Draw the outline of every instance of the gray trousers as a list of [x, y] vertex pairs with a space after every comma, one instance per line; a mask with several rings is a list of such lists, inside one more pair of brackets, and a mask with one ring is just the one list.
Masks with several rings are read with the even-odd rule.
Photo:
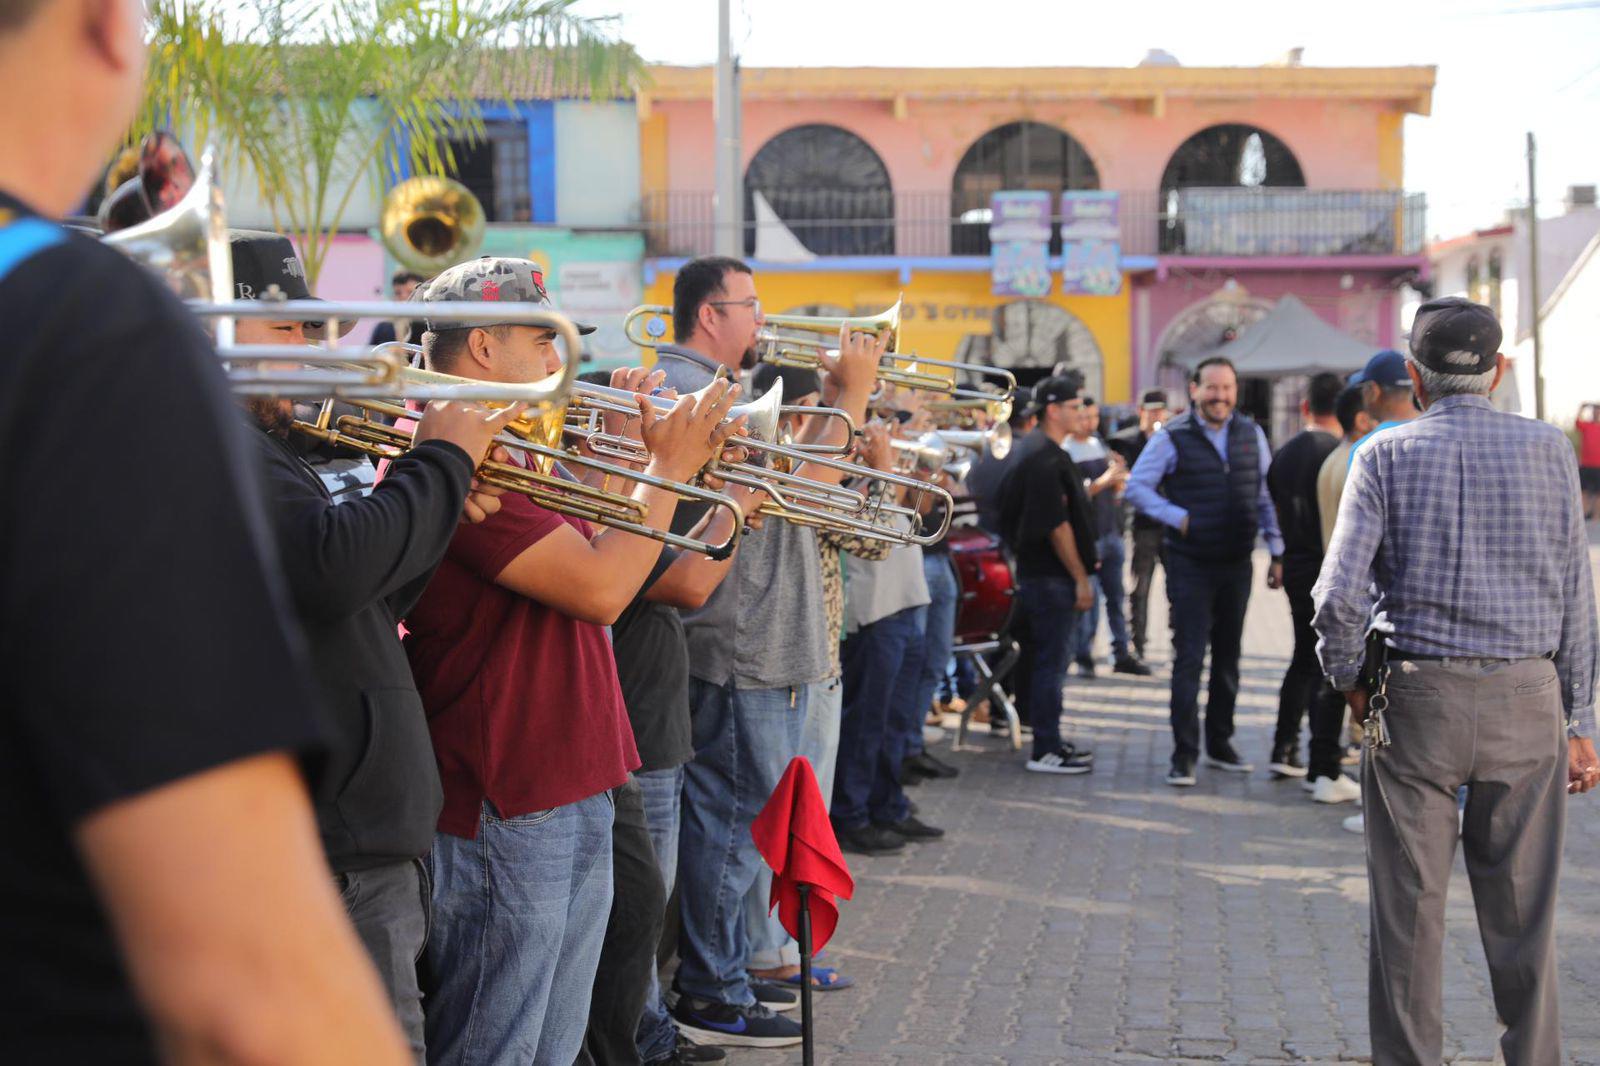
[[335, 880], [350, 919], [374, 963], [419, 1065], [425, 1061], [424, 1019], [417, 964], [428, 938], [431, 916], [431, 889], [425, 865], [420, 859], [334, 875]]
[[1442, 1061], [1442, 964], [1446, 894], [1458, 835], [1457, 788], [1469, 786], [1467, 808], [1459, 831], [1499, 1019], [1506, 1028], [1500, 1046], [1508, 1066], [1552, 1066], [1560, 1062], [1554, 919], [1566, 808], [1566, 743], [1557, 673], [1549, 660], [1461, 660], [1391, 663], [1386, 720], [1391, 746], [1365, 750], [1362, 772], [1371, 909], [1369, 1011], [1374, 1066], [1436, 1066]]

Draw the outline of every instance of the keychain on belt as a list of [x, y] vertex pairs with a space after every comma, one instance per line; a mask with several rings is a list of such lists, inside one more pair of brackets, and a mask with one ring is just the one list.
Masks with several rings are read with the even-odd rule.
[[1368, 748], [1388, 747], [1391, 742], [1384, 718], [1389, 702], [1386, 692], [1389, 668], [1385, 662], [1379, 670], [1376, 690], [1369, 697], [1367, 714], [1363, 723], [1363, 739]]

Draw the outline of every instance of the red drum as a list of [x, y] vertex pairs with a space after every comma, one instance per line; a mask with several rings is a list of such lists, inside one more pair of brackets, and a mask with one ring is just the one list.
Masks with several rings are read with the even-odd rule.
[[1016, 579], [1011, 559], [999, 538], [976, 526], [952, 527], [947, 536], [951, 559], [957, 575], [960, 592], [954, 638], [958, 645], [993, 640], [1005, 632], [1010, 622], [1016, 590]]

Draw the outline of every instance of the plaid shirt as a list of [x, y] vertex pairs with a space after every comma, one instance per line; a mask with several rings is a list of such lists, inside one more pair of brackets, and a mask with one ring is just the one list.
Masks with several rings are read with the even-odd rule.
[[1375, 608], [1384, 612], [1393, 629], [1390, 646], [1417, 654], [1467, 658], [1529, 658], [1553, 653], [1571, 733], [1594, 736], [1593, 689], [1596, 654], [1596, 610], [1574, 454], [1562, 432], [1547, 424], [1496, 411], [1485, 397], [1453, 396], [1435, 401], [1421, 417], [1375, 436], [1357, 451], [1321, 574], [1313, 590], [1320, 662], [1336, 689], [1353, 689], [1363, 654], [1363, 641]]

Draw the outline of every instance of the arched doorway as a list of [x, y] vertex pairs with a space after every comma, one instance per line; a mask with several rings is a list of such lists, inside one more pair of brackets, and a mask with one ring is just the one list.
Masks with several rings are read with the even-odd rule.
[[[1305, 186], [1303, 171], [1290, 148], [1276, 135], [1248, 124], [1219, 124], [1201, 130], [1184, 141], [1172, 154], [1163, 172], [1160, 188], [1161, 214], [1160, 252], [1182, 254], [1187, 250], [1185, 216], [1217, 212], [1217, 208], [1189, 202], [1198, 196], [1220, 201], [1210, 190]], [[1201, 190], [1186, 195], [1185, 190]]]
[[[1000, 126], [982, 135], [969, 147], [956, 168], [952, 185], [952, 208], [951, 253], [958, 255], [989, 255], [989, 226], [992, 194], [1009, 190], [1043, 190], [1058, 196], [1061, 191], [1099, 189], [1100, 179], [1094, 162], [1076, 138], [1053, 126], [1031, 121], [1019, 121]], [[1059, 226], [1052, 226], [1051, 254], [1060, 254]]]
[[[827, 124], [809, 124], [788, 129], [767, 141], [751, 160], [745, 175], [745, 219], [758, 222], [757, 194], [803, 246], [816, 255], [865, 255], [894, 253], [894, 205], [890, 177], [881, 159], [868, 143], [848, 130]], [[746, 231], [745, 254], [756, 254], [756, 229]]]
[[1082, 375], [1085, 392], [1098, 398], [1103, 394], [1104, 377], [1103, 354], [1089, 328], [1073, 314], [1053, 304], [1037, 300], [1017, 300], [997, 306], [992, 313], [990, 334], [969, 334], [961, 341], [954, 358], [959, 361], [987, 364], [1011, 370], [1020, 385], [1030, 385], [1060, 369], [1075, 371]]

